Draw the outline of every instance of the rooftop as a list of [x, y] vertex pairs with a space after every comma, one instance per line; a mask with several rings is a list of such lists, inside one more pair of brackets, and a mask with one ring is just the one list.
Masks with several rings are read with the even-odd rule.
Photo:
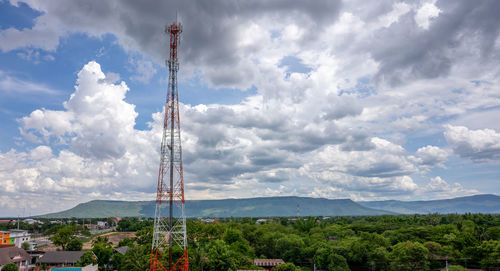
[[254, 265], [257, 266], [262, 266], [260, 267], [269, 266], [274, 266], [285, 263], [282, 259], [254, 259]]
[[13, 246], [9, 246], [11, 247], [4, 247], [0, 248], [0, 266], [6, 265], [7, 263], [14, 262], [19, 262], [27, 260], [30, 260], [31, 258], [28, 253], [24, 250], [20, 248]]
[[42, 256], [41, 256], [38, 262], [41, 263], [51, 264], [70, 263], [74, 264], [78, 261], [79, 261], [81, 257], [85, 252], [86, 251], [48, 251]]

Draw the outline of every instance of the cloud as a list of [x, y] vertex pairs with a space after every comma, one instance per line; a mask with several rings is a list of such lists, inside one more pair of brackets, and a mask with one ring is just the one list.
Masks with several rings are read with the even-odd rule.
[[128, 142], [127, 135], [133, 132], [137, 114], [134, 109], [136, 107], [124, 101], [125, 95], [129, 89], [125, 83], [115, 84], [108, 82], [98, 63], [91, 61], [79, 72], [75, 91], [64, 105], [65, 111], [56, 111], [44, 109], [34, 111], [28, 116], [20, 119], [22, 132], [24, 134], [38, 135], [43, 138], [45, 142], [50, 142], [51, 138], [55, 137], [59, 143], [68, 143], [74, 152], [84, 157], [92, 157], [102, 159], [112, 157], [116, 158], [121, 157], [125, 154]]
[[432, 19], [438, 17], [441, 12], [439, 8], [435, 6], [435, 0], [434, 3], [430, 2], [428, 3], [424, 3], [418, 10], [415, 15], [415, 20], [418, 26], [426, 30], [428, 30]]
[[451, 198], [463, 196], [468, 196], [476, 194], [480, 194], [480, 192], [474, 189], [468, 189], [464, 188], [461, 184], [457, 183], [450, 184], [444, 180], [439, 176], [429, 179], [429, 183], [422, 187], [419, 192], [425, 195], [427, 195], [426, 198], [431, 198], [435, 197], [442, 198]]
[[[36, 1], [25, 1], [30, 7], [43, 13], [40, 17], [36, 18], [34, 28], [19, 30], [11, 28], [0, 31], [1, 48], [4, 52], [20, 48], [39, 48], [45, 50], [55, 50], [59, 44], [59, 38], [70, 33], [80, 32], [99, 37], [108, 33], [114, 34], [122, 46], [128, 51], [144, 53], [162, 65], [167, 54], [168, 42], [166, 36], [162, 35], [165, 23], [171, 23], [164, 18], [174, 18], [176, 9], [180, 11], [181, 20], [185, 17], [184, 32], [182, 43], [181, 62], [189, 69], [200, 69], [207, 78], [209, 83], [216, 86], [248, 88], [251, 84], [251, 74], [256, 72], [254, 60], [247, 55], [262, 51], [263, 45], [258, 41], [271, 37], [270, 28], [282, 28], [290, 23], [300, 21], [304, 26], [320, 28], [335, 20], [340, 7], [340, 1], [319, 1], [307, 5], [300, 1], [275, 1], [271, 4], [260, 1], [256, 2], [241, 1], [232, 3], [225, 1], [217, 1], [207, 6], [203, 1], [182, 2], [176, 1], [144, 1], [140, 3], [116, 1], [92, 1], [84, 4], [77, 1], [68, 1], [61, 4], [43, 3]], [[240, 26], [251, 25], [252, 21], [258, 23], [250, 35], [240, 36], [241, 31]], [[266, 23], [277, 13], [283, 15], [278, 26]], [[313, 35], [309, 34], [296, 42], [308, 41]]]
[[143, 59], [129, 58], [129, 62], [134, 68], [133, 70], [137, 73], [129, 78], [134, 81], [139, 81], [143, 83], [148, 83], [153, 76], [157, 73], [157, 71], [152, 62]]
[[[417, 187], [408, 175], [416, 172], [416, 168], [406, 157], [405, 150], [400, 146], [379, 138], [373, 138], [357, 129], [341, 130], [334, 122], [358, 115], [359, 109], [352, 111], [352, 106], [332, 108], [331, 104], [355, 103], [352, 98], [332, 96], [328, 99], [313, 98], [298, 103], [278, 97], [266, 99], [257, 94], [236, 105], [205, 105], [191, 106], [180, 103], [182, 126], [182, 136], [185, 179], [192, 191], [186, 190], [188, 194], [204, 198], [211, 197], [245, 196], [259, 195], [258, 191], [274, 191], [277, 184], [287, 187], [287, 191], [313, 195], [296, 180], [305, 178], [333, 184], [337, 178], [346, 179], [332, 186], [341, 188], [345, 191], [366, 191], [372, 193], [412, 193]], [[156, 112], [147, 130], [138, 130], [134, 128], [137, 113], [134, 106], [124, 101], [129, 90], [125, 82], [115, 82], [117, 77], [111, 73], [109, 79], [96, 61], [91, 61], [79, 71], [74, 92], [64, 104], [64, 110], [37, 109], [19, 120], [21, 133], [28, 139], [39, 144], [27, 152], [12, 151], [3, 155], [8, 161], [0, 171], [4, 186], [9, 188], [9, 195], [14, 195], [23, 189], [29, 191], [29, 196], [36, 198], [43, 194], [54, 196], [63, 193], [83, 201], [99, 195], [107, 198], [136, 192], [146, 198], [151, 198], [154, 191], [154, 179], [159, 156], [158, 149], [161, 137], [163, 112]], [[305, 94], [318, 91], [314, 86], [303, 90]], [[302, 85], [306, 77], [291, 79]], [[70, 205], [58, 202], [50, 208]], [[285, 87], [295, 86], [285, 81]]]
[[59, 94], [59, 91], [53, 89], [49, 87], [42, 84], [37, 83], [21, 79], [13, 76], [7, 72], [0, 70], [0, 93], [14, 94], [14, 93], [18, 94], [22, 93], [26, 94], [27, 93], [37, 93], [53, 95]]
[[374, 145], [373, 149], [362, 151], [342, 151], [339, 146], [329, 146], [312, 153], [307, 156], [309, 162], [300, 168], [300, 174], [304, 177], [321, 181], [332, 187], [343, 191], [372, 193], [372, 195], [385, 193], [392, 194], [411, 193], [417, 189], [417, 186], [409, 175], [414, 173], [418, 170], [406, 157], [405, 151], [402, 147], [379, 138], [372, 138], [371, 141]]
[[[500, 86], [498, 61], [500, 56], [498, 12], [500, 6], [495, 0], [476, 3], [438, 1], [401, 3], [389, 0], [375, 3], [363, 1], [316, 1], [312, 3], [281, 1], [216, 1], [208, 5], [203, 1], [175, 2], [144, 1], [140, 3], [125, 1], [65, 1], [61, 3], [27, 1], [29, 6], [42, 12], [32, 29], [0, 30], [0, 48], [3, 52], [20, 48], [42, 52], [58, 50], [59, 38], [76, 32], [98, 37], [111, 33], [131, 58], [136, 74], [129, 79], [147, 82], [154, 74], [154, 63], [162, 65], [167, 55], [168, 37], [162, 34], [164, 25], [179, 9], [184, 28], [180, 50], [182, 78], [194, 77], [211, 88], [253, 89], [240, 103], [227, 105], [213, 104], [181, 105], [182, 133], [186, 181], [193, 196], [204, 198], [252, 196], [268, 190], [269, 195], [278, 191], [309, 195], [347, 196], [355, 198], [377, 198], [384, 195], [415, 196], [421, 188], [414, 174], [431, 172], [433, 167], [444, 167], [449, 151], [437, 147], [444, 123], [482, 112], [494, 112], [500, 101], [498, 90]], [[148, 130], [134, 129], [137, 115], [134, 105], [126, 102], [128, 86], [112, 73], [103, 73], [97, 63], [89, 63], [79, 73], [75, 91], [62, 110], [40, 108], [20, 119], [21, 133], [27, 139], [52, 149], [52, 167], [61, 168], [61, 161], [72, 161], [74, 166], [48, 176], [47, 183], [82, 186], [88, 194], [79, 198], [106, 195], [110, 197], [130, 196], [129, 190], [146, 197], [155, 191], [150, 181], [156, 170], [163, 112], [154, 113]], [[455, 137], [456, 131], [446, 127], [445, 137], [455, 153], [475, 161], [496, 161], [494, 133], [481, 129], [492, 138], [491, 144], [480, 144], [471, 136]], [[35, 159], [31, 150], [14, 152], [20, 168], [28, 168]], [[430, 139], [414, 154], [409, 156], [404, 147], [421, 137]], [[464, 126], [480, 129], [495, 127], [495, 119], [481, 116], [481, 126]], [[82, 168], [90, 166], [97, 168], [94, 176]], [[18, 179], [9, 176], [8, 188]]]
[[469, 158], [476, 162], [487, 162], [500, 161], [500, 133], [498, 133], [494, 130], [490, 129], [474, 130], [470, 130], [466, 127], [462, 126], [458, 126], [446, 125], [444, 135], [448, 143], [452, 147], [454, 152], [460, 156], [465, 158]]
[[436, 146], [431, 146], [429, 145], [424, 147], [419, 148], [416, 153], [416, 157], [410, 157], [413, 161], [424, 167], [433, 167], [435, 166], [444, 167], [444, 161], [445, 163], [449, 154], [447, 151], [440, 148]]

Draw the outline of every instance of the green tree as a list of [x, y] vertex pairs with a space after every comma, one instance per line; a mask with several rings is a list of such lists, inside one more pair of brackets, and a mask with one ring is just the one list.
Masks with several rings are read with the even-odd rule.
[[22, 249], [27, 251], [28, 250], [30, 249], [30, 246], [28, 242], [23, 242], [21, 246]]
[[300, 268], [296, 267], [293, 263], [285, 263], [276, 266], [271, 270], [276, 271], [300, 271]]
[[369, 252], [368, 257], [368, 264], [371, 270], [385, 270], [387, 269], [390, 262], [390, 255], [386, 248], [384, 247], [379, 247]]
[[393, 246], [390, 254], [391, 264], [391, 268], [394, 270], [404, 271], [423, 270], [429, 270], [429, 250], [419, 242], [405, 241], [407, 242], [401, 242]]
[[480, 248], [482, 255], [482, 259], [480, 260], [481, 266], [484, 269], [489, 271], [490, 270], [499, 270], [500, 268], [500, 241], [492, 240], [488, 240], [490, 241], [485, 241], [481, 244]]
[[236, 229], [230, 228], [228, 228], [224, 234], [223, 239], [225, 243], [230, 245], [231, 244], [238, 241], [242, 241], [243, 239], [243, 235], [241, 231]]
[[70, 242], [71, 238], [74, 234], [74, 231], [72, 226], [65, 226], [61, 228], [49, 239], [56, 245], [61, 246], [63, 250], [66, 250], [66, 245]]
[[82, 255], [80, 259], [76, 264], [76, 266], [83, 267], [92, 264], [96, 264], [97, 262], [94, 255], [92, 251], [87, 251]]
[[191, 247], [189, 251], [189, 255], [190, 261], [189, 259], [190, 270], [194, 271], [198, 271], [203, 270], [206, 265], [208, 261], [207, 252], [206, 253], [207, 248], [204, 246], [194, 246], [196, 247]]
[[14, 263], [9, 263], [5, 265], [1, 270], [2, 271], [19, 271], [19, 270], [18, 266]]
[[316, 252], [314, 259], [314, 263], [316, 267], [323, 270], [334, 271], [348, 271], [350, 270], [346, 259], [342, 256], [335, 253], [331, 247], [320, 247]]
[[500, 242], [500, 226], [496, 226], [494, 227], [490, 227], [486, 229], [485, 234], [488, 239], [493, 240], [499, 240]]
[[68, 243], [66, 247], [66, 250], [69, 251], [81, 251], [83, 246], [83, 244], [81, 240], [77, 238], [72, 238]]
[[346, 260], [343, 256], [336, 254], [332, 254], [330, 257], [330, 258], [327, 270], [330, 271], [350, 271], [349, 267]]
[[136, 245], [129, 248], [126, 253], [122, 263], [117, 269], [121, 271], [140, 271], [149, 270], [150, 256], [150, 246], [140, 246]]
[[208, 265], [208, 270], [213, 271], [221, 271], [236, 270], [236, 265], [235, 260], [231, 255], [229, 247], [224, 241], [220, 240], [213, 240], [208, 245], [208, 260], [207, 267]]
[[459, 265], [451, 265], [448, 267], [448, 271], [467, 271], [467, 268], [464, 267]]
[[99, 270], [108, 270], [109, 268], [111, 257], [113, 253], [113, 248], [111, 247], [111, 243], [109, 242], [107, 237], [103, 237], [99, 236], [93, 242], [93, 246], [92, 251], [97, 258], [97, 262], [99, 266]]
[[303, 251], [305, 247], [305, 243], [300, 236], [294, 234], [290, 234], [281, 238], [276, 241], [276, 249], [280, 254], [282, 259], [287, 262], [293, 262], [297, 264], [301, 263], [303, 258]]

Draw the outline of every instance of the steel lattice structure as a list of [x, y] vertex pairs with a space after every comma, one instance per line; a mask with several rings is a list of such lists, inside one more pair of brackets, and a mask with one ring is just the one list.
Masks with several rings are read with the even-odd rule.
[[[170, 55], [169, 59], [166, 63], [169, 70], [169, 75], [167, 95], [166, 99], [163, 132], [161, 144], [161, 155], [158, 178], [156, 204], [152, 246], [150, 264], [150, 271], [162, 270], [171, 271], [189, 271], [187, 243], [183, 175], [179, 109], [177, 79], [177, 73], [179, 69], [179, 64], [177, 54], [178, 47], [182, 30], [182, 25], [177, 21], [166, 28], [165, 32], [170, 35]], [[161, 212], [168, 210], [168, 218]], [[175, 251], [176, 246], [179, 250]], [[176, 255], [182, 253], [182, 256]]]

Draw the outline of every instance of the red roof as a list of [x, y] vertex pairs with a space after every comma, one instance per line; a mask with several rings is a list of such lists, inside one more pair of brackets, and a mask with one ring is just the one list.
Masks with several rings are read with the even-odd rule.
[[284, 264], [285, 262], [281, 259], [254, 259], [254, 265], [257, 266], [263, 267], [266, 266], [275, 266], [280, 264]]

